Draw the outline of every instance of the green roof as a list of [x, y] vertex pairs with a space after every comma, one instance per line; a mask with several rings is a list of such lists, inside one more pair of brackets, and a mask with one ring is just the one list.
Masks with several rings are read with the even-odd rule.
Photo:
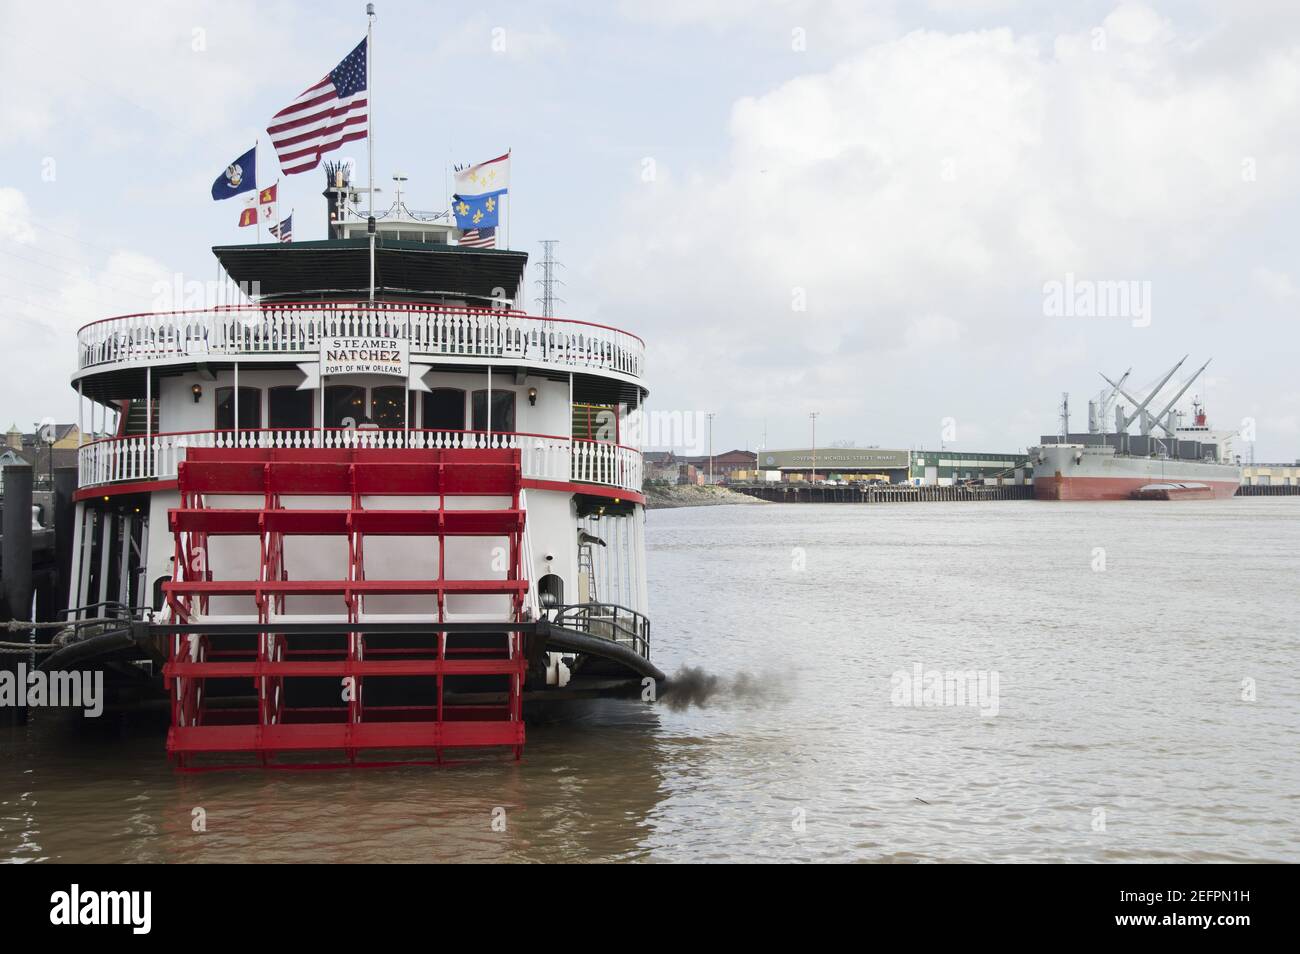
[[[514, 298], [522, 284], [528, 259], [527, 252], [497, 249], [482, 249], [391, 239], [381, 233], [376, 236], [375, 269], [376, 296], [389, 297], [465, 298], [472, 304], [484, 304], [501, 296]], [[259, 289], [262, 300], [334, 299], [364, 297], [369, 294], [370, 270], [369, 239], [346, 239], [213, 247], [213, 252], [233, 282]]]

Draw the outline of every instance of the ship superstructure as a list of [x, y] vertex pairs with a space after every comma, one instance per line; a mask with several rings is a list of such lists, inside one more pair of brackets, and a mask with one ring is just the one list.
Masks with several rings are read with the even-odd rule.
[[213, 251], [229, 279], [253, 293], [249, 304], [107, 318], [80, 329], [74, 384], [92, 421], [108, 423], [111, 436], [80, 447], [71, 605], [74, 618], [114, 616], [123, 624], [79, 635], [48, 662], [56, 668], [71, 652], [168, 694], [173, 714], [166, 748], [177, 758], [242, 751], [266, 759], [294, 751], [352, 759], [377, 750], [442, 751], [484, 745], [523, 748], [523, 703], [543, 697], [637, 690], [663, 675], [650, 661], [643, 537], [642, 457], [632, 435], [645, 396], [645, 345], [635, 334], [595, 324], [526, 314], [520, 308], [528, 256], [521, 251], [463, 246], [452, 216], [410, 212], [400, 200], [372, 225], [355, 211], [356, 196], [341, 179], [327, 182], [331, 237], [318, 241], [215, 247]]
[[[1202, 401], [1194, 399], [1190, 424], [1176, 406], [1207, 367], [1208, 360], [1167, 399], [1158, 397], [1186, 360], [1184, 356], [1140, 400], [1128, 390], [1129, 371], [1116, 381], [1102, 375], [1109, 388], [1089, 404], [1089, 430], [1082, 433], [1070, 432], [1068, 395], [1063, 396], [1060, 433], [1043, 436], [1038, 447], [1029, 448], [1036, 498], [1044, 500], [1125, 500], [1155, 485], [1174, 486], [1174, 493], [1160, 499], [1194, 498], [1200, 496], [1233, 497], [1241, 483], [1241, 466], [1233, 450], [1234, 431], [1210, 429]], [[1113, 430], [1107, 427], [1113, 411]], [[1136, 423], [1139, 433], [1129, 433]]]

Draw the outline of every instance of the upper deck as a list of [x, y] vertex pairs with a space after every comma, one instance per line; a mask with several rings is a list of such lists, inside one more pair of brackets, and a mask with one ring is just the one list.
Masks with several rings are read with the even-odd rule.
[[79, 329], [76, 383], [82, 382], [87, 396], [126, 397], [131, 387], [143, 397], [143, 368], [177, 374], [188, 366], [230, 363], [284, 365], [317, 360], [322, 340], [330, 337], [383, 338], [409, 341], [410, 361], [423, 365], [504, 366], [554, 376], [583, 375], [595, 386], [627, 395], [643, 386], [645, 347], [640, 337], [605, 325], [529, 315], [516, 307], [526, 287], [526, 252], [449, 245], [433, 223], [396, 215], [381, 223], [372, 257], [368, 238], [340, 237], [322, 241], [216, 246], [212, 251], [228, 277], [254, 300], [252, 304], [133, 314], [99, 320]]
[[604, 376], [639, 387], [644, 374], [645, 345], [638, 336], [606, 326], [571, 320], [531, 316], [516, 310], [401, 302], [350, 302], [322, 301], [276, 303], [125, 315], [93, 322], [78, 331], [78, 367], [73, 382], [108, 372], [237, 360], [244, 364], [315, 360], [322, 339], [329, 336], [382, 337], [408, 341], [412, 360], [437, 365], [508, 365], [543, 372], [572, 372]]

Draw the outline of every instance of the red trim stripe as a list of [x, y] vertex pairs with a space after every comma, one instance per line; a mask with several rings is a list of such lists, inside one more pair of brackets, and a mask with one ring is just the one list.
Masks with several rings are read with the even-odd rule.
[[[522, 479], [521, 486], [527, 489], [564, 492], [606, 497], [644, 505], [645, 500], [643, 494], [600, 485], [533, 479]], [[171, 479], [160, 481], [146, 481], [81, 488], [74, 493], [74, 501], [78, 502], [99, 497], [108, 497], [174, 490], [178, 489], [178, 480]]]
[[79, 502], [94, 498], [157, 492], [177, 489], [178, 483], [176, 479], [158, 481], [144, 481], [88, 487], [79, 489], [74, 493], [74, 501]]

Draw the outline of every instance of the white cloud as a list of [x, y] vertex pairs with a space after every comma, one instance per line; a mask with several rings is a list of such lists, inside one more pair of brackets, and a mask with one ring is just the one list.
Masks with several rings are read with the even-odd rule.
[[466, 19], [441, 39], [432, 56], [434, 60], [452, 57], [476, 59], [481, 63], [490, 64], [491, 60], [482, 59], [491, 56], [502, 56], [511, 60], [528, 60], [561, 54], [568, 48], [564, 37], [546, 25], [525, 25], [511, 16], [495, 18], [480, 14]]
[[344, 40], [329, 55], [291, 42], [302, 26], [284, 4], [240, 0], [199, 0], [150, 8], [52, 1], [38, 4], [5, 4], [5, 35], [0, 53], [0, 87], [14, 94], [0, 97], [0, 147], [17, 143], [45, 147], [66, 133], [82, 148], [111, 152], [132, 141], [190, 147], [235, 125], [251, 134], [271, 115], [249, 114], [249, 104], [259, 92], [282, 87], [284, 103], [333, 65], [328, 56], [347, 52]]
[[7, 241], [25, 245], [35, 240], [35, 233], [32, 227], [30, 211], [26, 198], [22, 192], [14, 188], [0, 187], [0, 242]]
[[67, 374], [72, 373], [77, 328], [107, 316], [151, 310], [155, 282], [173, 282], [173, 273], [151, 257], [127, 250], [102, 248], [77, 240], [74, 225], [56, 229], [42, 225], [31, 216], [25, 195], [17, 189], [0, 188], [0, 314], [3, 318], [4, 375], [0, 375], [0, 406], [37, 419], [48, 414], [64, 421], [76, 413], [75, 395], [68, 386]]
[[1254, 284], [1271, 298], [1281, 301], [1287, 301], [1294, 300], [1297, 296], [1297, 287], [1289, 275], [1263, 266], [1258, 266], [1252, 272], [1251, 277]]
[[637, 0], [623, 0], [618, 9], [630, 21], [663, 28], [708, 30], [724, 38], [734, 38], [740, 33], [769, 38], [773, 49], [794, 50], [796, 30], [800, 31], [801, 49], [811, 52], [822, 50], [841, 50], [877, 41], [897, 32], [897, 20], [891, 3], [863, 3], [858, 0], [713, 0], [660, 0], [652, 4]]
[[[1139, 5], [1123, 5], [1104, 20], [1105, 49], [1095, 51], [1091, 29], [1057, 37], [1019, 35], [1007, 28], [948, 34], [923, 30], [865, 48], [828, 71], [805, 75], [735, 103], [730, 119], [731, 151], [724, 165], [645, 187], [628, 201], [624, 240], [612, 244], [596, 267], [611, 290], [637, 288], [635, 299], [606, 309], [607, 319], [646, 331], [652, 342], [679, 334], [692, 341], [690, 365], [655, 360], [660, 400], [727, 403], [727, 390], [698, 380], [701, 365], [720, 382], [744, 378], [753, 341], [772, 349], [765, 376], [776, 384], [798, 380], [798, 398], [810, 404], [865, 400], [863, 383], [932, 379], [949, 361], [970, 391], [989, 390], [974, 363], [1000, 379], [1012, 370], [1007, 359], [1061, 331], [1042, 316], [1042, 282], [1069, 273], [1099, 279], [1148, 279], [1184, 270], [1195, 280], [1232, 230], [1297, 192], [1292, 169], [1300, 158], [1300, 47], [1273, 53], [1229, 71], [1200, 67], [1201, 37], [1182, 37], [1171, 23]], [[748, 394], [730, 399], [732, 417], [752, 417]], [[699, 335], [705, 318], [726, 324], [729, 335]], [[807, 312], [791, 311], [791, 289], [805, 289]], [[1243, 177], [1244, 158], [1253, 158], [1258, 176]], [[1182, 319], [1164, 312], [1169, 328]], [[937, 409], [917, 408], [927, 421]]]

